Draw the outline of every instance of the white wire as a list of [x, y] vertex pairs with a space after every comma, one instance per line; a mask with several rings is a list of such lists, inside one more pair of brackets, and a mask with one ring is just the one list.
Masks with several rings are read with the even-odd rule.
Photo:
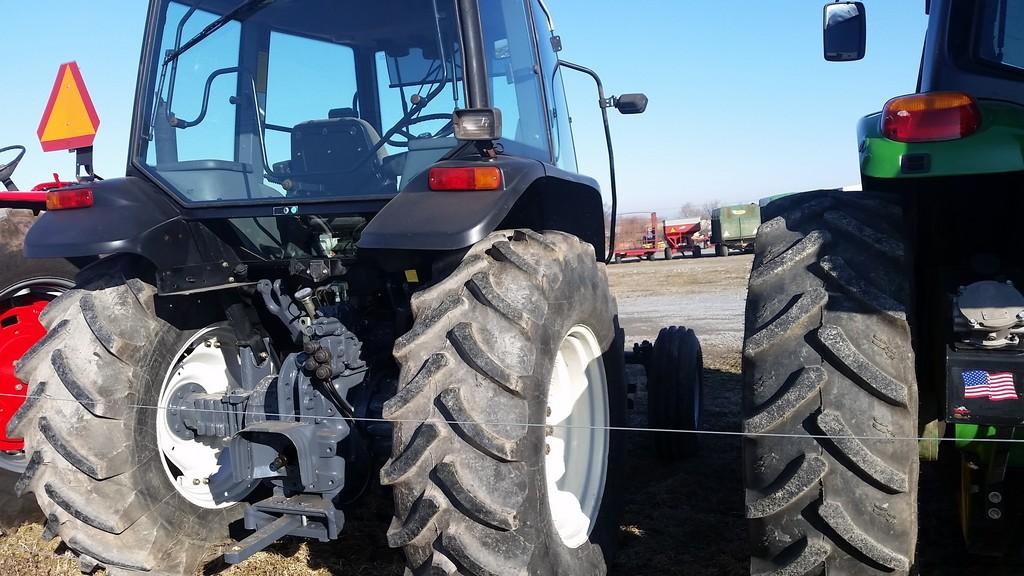
[[[548, 429], [586, 429], [621, 432], [641, 432], [687, 434], [714, 436], [755, 438], [773, 438], [876, 441], [890, 442], [899, 441], [913, 442], [926, 441], [952, 442], [963, 441], [986, 443], [1024, 443], [1024, 439], [1004, 438], [974, 438], [968, 439], [924, 437], [882, 437], [876, 436], [809, 434], [731, 431], [723, 430], [695, 430], [626, 426], [583, 426], [577, 425], [512, 422], [468, 421], [451, 420], [440, 418], [414, 419], [392, 419], [386, 418], [282, 414], [266, 412], [258, 413], [246, 412], [246, 414], [257, 414], [301, 421], [345, 420], [349, 422], [442, 424], [468, 426], [540, 427]], [[16, 398], [65, 402], [77, 404], [91, 404], [74, 399], [58, 398], [44, 394], [35, 396], [6, 393], [0, 393], [0, 397], [12, 397]], [[137, 404], [126, 404], [125, 408], [160, 410], [181, 409], [181, 407], [157, 406]], [[227, 413], [221, 410], [193, 408], [186, 408], [191, 412]]]

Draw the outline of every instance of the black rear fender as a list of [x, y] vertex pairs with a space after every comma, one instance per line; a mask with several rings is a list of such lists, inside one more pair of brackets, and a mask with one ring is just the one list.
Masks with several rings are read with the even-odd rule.
[[33, 225], [25, 239], [25, 255], [30, 258], [70, 258], [129, 253], [140, 255], [151, 261], [158, 269], [169, 268], [195, 255], [196, 250], [192, 233], [176, 205], [160, 189], [141, 179], [129, 177], [95, 182], [88, 186], [93, 190], [94, 205], [86, 208], [45, 212]]
[[[599, 260], [604, 258], [604, 219], [603, 204], [596, 180], [563, 171], [535, 160], [511, 157], [500, 157], [490, 162], [502, 169], [504, 188], [494, 191], [454, 192], [437, 192], [429, 190], [429, 177], [427, 171], [420, 175], [374, 217], [362, 233], [358, 247], [372, 250], [445, 252], [462, 250], [478, 242], [496, 229], [522, 227], [540, 230], [557, 230], [575, 235], [592, 244]], [[476, 165], [462, 161], [438, 162], [437, 167]]]

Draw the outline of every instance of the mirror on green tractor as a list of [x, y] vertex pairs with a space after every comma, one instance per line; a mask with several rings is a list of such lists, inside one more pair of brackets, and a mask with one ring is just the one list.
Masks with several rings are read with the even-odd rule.
[[839, 62], [860, 60], [865, 56], [866, 48], [866, 11], [862, 2], [835, 2], [824, 6], [823, 17], [824, 56], [827, 61]]

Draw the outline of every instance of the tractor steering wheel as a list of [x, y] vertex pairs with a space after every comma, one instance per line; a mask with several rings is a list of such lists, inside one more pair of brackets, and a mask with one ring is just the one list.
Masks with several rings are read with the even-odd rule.
[[392, 139], [387, 140], [387, 144], [394, 147], [408, 147], [410, 141], [418, 138], [408, 130], [414, 125], [425, 122], [444, 120], [449, 120], [449, 122], [431, 137], [440, 137], [449, 135], [454, 132], [451, 114], [444, 114], [438, 113], [414, 117], [401, 123], [397, 129], [394, 135], [404, 137], [406, 141], [399, 141]]
[[19, 151], [13, 161], [5, 164], [0, 163], [0, 182], [10, 191], [14, 191], [17, 189], [11, 178], [18, 165], [23, 158], [26, 152], [26, 147], [19, 145], [0, 148], [0, 154], [15, 150]]

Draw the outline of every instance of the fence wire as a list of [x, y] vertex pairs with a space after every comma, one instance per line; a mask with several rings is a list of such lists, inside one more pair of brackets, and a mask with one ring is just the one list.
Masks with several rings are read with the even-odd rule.
[[[331, 416], [288, 414], [265, 412], [244, 412], [244, 414], [252, 414], [292, 421], [314, 423], [325, 421], [341, 420], [351, 423], [390, 423], [443, 424], [459, 426], [510, 427], [557, 429], [588, 429], [597, 431], [684, 434], [708, 436], [754, 438], [774, 438], [869, 441], [884, 442], [918, 442], [923, 441], [954, 442], [962, 440], [957, 438], [843, 435], [778, 433], [719, 430], [697, 430], [632, 426], [600, 426], [494, 421], [464, 421], [441, 418], [382, 418], [351, 416]], [[59, 398], [47, 394], [27, 395], [0, 393], [0, 397], [12, 397], [27, 400], [64, 402], [84, 406], [91, 403], [69, 398]], [[1024, 438], [971, 438], [971, 442], [988, 443], [1024, 443]], [[124, 408], [158, 410], [181, 410], [182, 406], [165, 406], [138, 404], [124, 404]], [[222, 410], [187, 407], [188, 412], [226, 413]]]

